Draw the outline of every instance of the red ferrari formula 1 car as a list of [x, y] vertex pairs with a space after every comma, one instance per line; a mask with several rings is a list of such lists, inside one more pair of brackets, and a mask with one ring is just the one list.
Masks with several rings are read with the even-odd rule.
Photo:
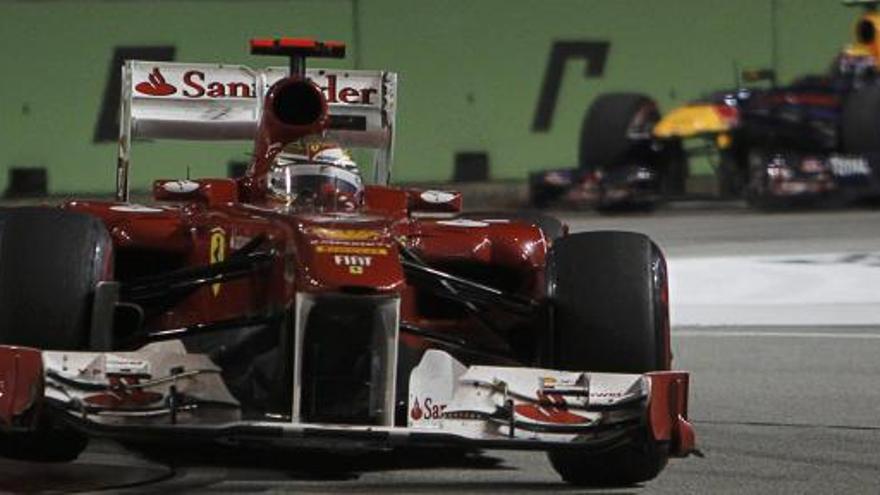
[[[288, 56], [289, 67], [255, 71], [241, 66], [128, 61], [123, 68], [120, 150], [116, 201], [71, 201], [58, 208], [6, 208], [0, 215], [0, 446], [3, 455], [34, 460], [75, 459], [89, 438], [106, 437], [135, 443], [244, 445], [299, 449], [384, 449], [414, 446], [545, 450], [563, 479], [575, 484], [626, 484], [654, 478], [671, 457], [685, 456], [694, 450], [694, 433], [687, 420], [688, 373], [671, 370], [666, 265], [659, 248], [645, 236], [618, 231], [569, 234], [544, 216], [462, 214], [459, 194], [387, 186], [395, 126], [396, 75], [389, 72], [305, 69], [307, 57], [343, 57], [344, 44], [286, 38], [252, 40], [252, 53]], [[154, 184], [155, 205], [128, 202], [130, 143], [133, 138], [254, 139], [253, 160], [242, 179], [157, 180]], [[357, 165], [341, 146], [374, 150], [373, 185], [363, 186]]]

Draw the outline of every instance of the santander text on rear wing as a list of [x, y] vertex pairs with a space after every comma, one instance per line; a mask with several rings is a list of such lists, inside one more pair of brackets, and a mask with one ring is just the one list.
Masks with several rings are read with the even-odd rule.
[[[289, 68], [275, 67], [257, 70], [240, 65], [134, 61], [127, 61], [122, 68], [119, 152], [117, 172], [117, 199], [124, 201], [128, 196], [128, 170], [131, 158], [131, 142], [133, 138], [158, 138], [196, 140], [251, 140], [255, 136], [265, 93], [273, 83], [289, 74]], [[397, 73], [381, 71], [333, 69], [308, 69], [305, 75], [322, 89], [328, 103], [331, 123], [326, 136], [345, 146], [375, 149], [374, 180], [378, 183], [388, 183], [394, 141]]]

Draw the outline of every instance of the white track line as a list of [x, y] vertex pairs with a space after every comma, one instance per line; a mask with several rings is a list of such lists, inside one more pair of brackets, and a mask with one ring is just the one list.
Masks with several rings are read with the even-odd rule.
[[842, 253], [775, 256], [733, 256], [698, 258], [673, 258], [669, 260], [671, 319], [674, 326], [692, 325], [696, 326], [835, 325], [880, 325], [880, 250], [862, 253]]
[[723, 338], [738, 337], [760, 337], [783, 338], [809, 338], [832, 339], [851, 339], [880, 340], [880, 333], [843, 333], [821, 332], [772, 332], [750, 331], [729, 331], [707, 330], [684, 330], [671, 332], [673, 337], [719, 337]]

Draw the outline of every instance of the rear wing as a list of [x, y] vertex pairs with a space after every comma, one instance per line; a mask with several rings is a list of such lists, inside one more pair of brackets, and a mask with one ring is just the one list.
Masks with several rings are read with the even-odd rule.
[[[253, 140], [260, 120], [265, 95], [271, 85], [289, 74], [289, 68], [277, 67], [255, 70], [241, 65], [176, 63], [168, 62], [127, 61], [122, 68], [119, 150], [117, 168], [117, 200], [128, 201], [132, 139], [140, 138], [204, 140]], [[397, 73], [378, 71], [334, 69], [307, 69], [306, 76], [322, 89], [328, 102], [330, 121], [326, 136], [344, 146], [374, 149], [374, 182], [381, 184], [389, 182], [394, 143], [397, 81]]]

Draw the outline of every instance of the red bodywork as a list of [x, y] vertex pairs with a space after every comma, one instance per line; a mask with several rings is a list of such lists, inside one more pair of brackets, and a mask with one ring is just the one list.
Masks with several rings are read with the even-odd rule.
[[[444, 194], [442, 201], [428, 201], [420, 190], [368, 185], [363, 202], [356, 211], [335, 211], [325, 208], [295, 209], [267, 193], [267, 174], [276, 155], [289, 143], [321, 133], [328, 125], [327, 102], [319, 89], [309, 81], [294, 74], [275, 83], [268, 91], [254, 143], [254, 157], [246, 176], [241, 179], [201, 179], [184, 192], [167, 187], [175, 180], [156, 180], [153, 193], [157, 206], [141, 207], [119, 202], [70, 201], [64, 207], [102, 218], [115, 244], [116, 277], [122, 284], [134, 278], [188, 267], [203, 266], [226, 260], [250, 240], [264, 235], [273, 252], [271, 267], [241, 279], [205, 286], [157, 314], [147, 314], [145, 328], [150, 331], [181, 328], [199, 324], [223, 322], [251, 315], [283, 311], [291, 307], [297, 292], [352, 292], [401, 295], [401, 321], [432, 330], [469, 333], [469, 338], [502, 349], [507, 346], [500, 338], [441, 307], [446, 303], [420, 293], [407, 284], [399, 260], [399, 244], [411, 249], [432, 266], [447, 268], [453, 273], [500, 285], [503, 289], [535, 299], [542, 295], [542, 275], [548, 244], [540, 229], [529, 223], [501, 218], [486, 221], [415, 218], [413, 212], [421, 211], [455, 213], [462, 207], [460, 194]], [[291, 111], [290, 99], [299, 102]]]
[[[397, 293], [402, 297], [401, 320], [450, 332], [477, 332], [481, 327], [464, 328], [461, 321], [433, 317], [420, 313], [417, 290], [407, 285], [398, 258], [398, 241], [412, 249], [433, 266], [471, 268], [482, 266], [506, 273], [520, 293], [534, 297], [541, 296], [543, 267], [548, 245], [540, 230], [531, 224], [500, 219], [491, 222], [420, 219], [410, 217], [409, 204], [419, 201], [419, 191], [373, 186], [368, 188], [364, 206], [356, 213], [304, 211], [295, 212], [263, 195], [263, 199], [245, 203], [236, 199], [253, 192], [242, 189], [252, 181], [201, 180], [190, 201], [164, 204], [153, 211], [130, 212], [124, 203], [71, 201], [64, 207], [98, 216], [105, 222], [116, 247], [117, 277], [130, 273], [145, 275], [134, 268], [119, 265], [148, 256], [174, 263], [165, 270], [221, 262], [249, 240], [264, 234], [275, 251], [273, 266], [250, 277], [201, 288], [175, 306], [145, 322], [150, 330], [179, 328], [202, 323], [220, 322], [251, 314], [288, 308], [297, 292], [351, 291], [354, 287], [375, 293]], [[159, 180], [156, 187], [158, 199], [169, 199]], [[350, 269], [366, 259], [370, 265]]]

